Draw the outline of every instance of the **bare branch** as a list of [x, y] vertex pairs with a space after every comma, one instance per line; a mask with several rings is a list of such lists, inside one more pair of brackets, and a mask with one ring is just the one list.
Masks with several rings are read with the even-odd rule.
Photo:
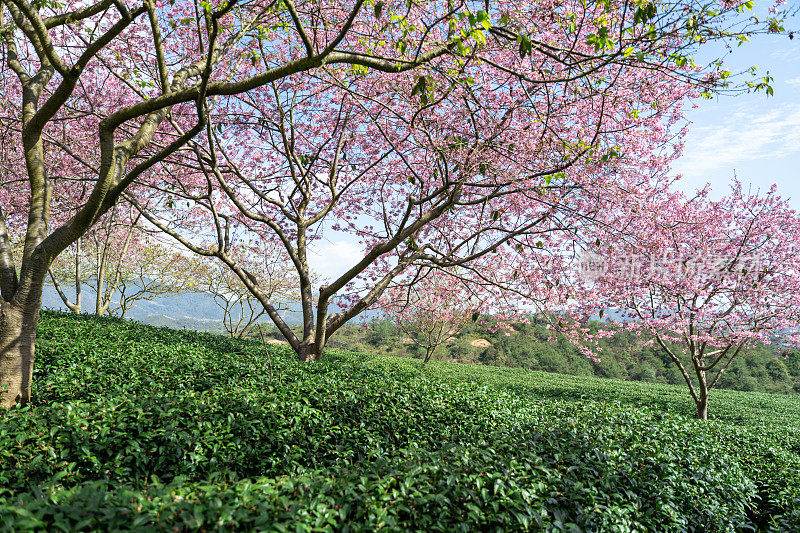
[[44, 26], [48, 29], [58, 26], [73, 23], [91, 17], [104, 11], [113, 5], [113, 0], [101, 0], [101, 1], [86, 7], [70, 12], [50, 17], [43, 19]]

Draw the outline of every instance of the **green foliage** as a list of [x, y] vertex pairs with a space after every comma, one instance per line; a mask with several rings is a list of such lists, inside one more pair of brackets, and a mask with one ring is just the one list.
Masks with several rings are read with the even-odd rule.
[[270, 346], [271, 372], [260, 342], [147, 327], [112, 319], [43, 313], [38, 341], [35, 404], [0, 414], [0, 530], [231, 530], [324, 531], [621, 530], [723, 531], [752, 528], [797, 529], [800, 525], [800, 402], [789, 396], [716, 391], [708, 424], [683, 416], [692, 408], [680, 387], [564, 376], [513, 369], [433, 363], [423, 367], [415, 360], [372, 356], [342, 350], [328, 352], [323, 363], [300, 365], [284, 347]]
[[[552, 341], [553, 332], [534, 318], [531, 324], [514, 324], [514, 331], [497, 330], [488, 318], [484, 323], [468, 324], [457, 341], [442, 347], [442, 358], [490, 365], [514, 367], [581, 376], [591, 376], [680, 385], [685, 386], [684, 378], [664, 351], [653, 345], [649, 345], [632, 333], [621, 331], [612, 337], [600, 340], [601, 362], [592, 363], [571, 344], [562, 338]], [[800, 354], [790, 354], [786, 357], [771, 346], [758, 345], [748, 349], [738, 357], [717, 384], [718, 388], [776, 393], [800, 393]], [[360, 342], [352, 329], [346, 328], [340, 332], [339, 346], [354, 346], [369, 351], [369, 345]], [[393, 344], [399, 348], [392, 351], [392, 355], [412, 355], [399, 347], [400, 341], [396, 333], [393, 339], [387, 325], [383, 339], [384, 346]], [[488, 339], [493, 346], [487, 348], [469, 347], [469, 341], [478, 338]], [[594, 323], [592, 327], [599, 327], [600, 323]]]
[[397, 329], [391, 321], [387, 320], [375, 320], [370, 323], [367, 329], [366, 342], [373, 347], [379, 347], [391, 343], [397, 335]]

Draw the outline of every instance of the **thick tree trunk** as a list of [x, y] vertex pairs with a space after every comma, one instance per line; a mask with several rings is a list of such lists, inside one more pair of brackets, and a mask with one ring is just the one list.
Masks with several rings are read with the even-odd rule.
[[40, 306], [32, 305], [22, 308], [12, 303], [0, 299], [0, 408], [7, 409], [19, 404], [24, 405], [30, 401], [30, 389], [32, 382], [36, 333]]
[[707, 420], [708, 410], [708, 397], [707, 393], [699, 395], [699, 396], [696, 402], [697, 408], [698, 409], [697, 418], [703, 420]]
[[299, 359], [302, 363], [311, 362], [319, 361], [321, 358], [321, 350], [317, 350], [317, 345], [313, 342], [304, 342], [300, 345], [298, 353]]

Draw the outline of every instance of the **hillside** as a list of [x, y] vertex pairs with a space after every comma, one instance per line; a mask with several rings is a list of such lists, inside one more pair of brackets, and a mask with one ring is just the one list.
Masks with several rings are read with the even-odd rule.
[[[223, 311], [214, 301], [213, 296], [206, 293], [188, 292], [176, 295], [161, 296], [147, 300], [137, 300], [126, 314], [126, 318], [132, 319], [144, 324], [171, 327], [177, 329], [185, 328], [200, 331], [223, 332]], [[52, 285], [46, 285], [43, 292], [43, 306], [48, 309], [67, 312], [68, 310]], [[94, 309], [95, 293], [88, 287], [83, 287], [84, 310], [91, 313]], [[300, 314], [295, 311], [285, 311], [282, 316], [289, 324], [301, 323]], [[74, 302], [74, 288], [67, 286], [63, 289]], [[113, 306], [117, 305], [118, 300], [115, 296]]]
[[[684, 378], [666, 353], [632, 333], [622, 331], [612, 337], [600, 339], [601, 355], [600, 362], [592, 362], [565, 338], [559, 336], [555, 342], [549, 339], [554, 335], [542, 322], [532, 318], [529, 323], [515, 323], [512, 330], [494, 327], [490, 316], [466, 327], [437, 349], [434, 359], [543, 371], [576, 376], [589, 376], [685, 386]], [[777, 342], [770, 346], [759, 344], [746, 348], [732, 363], [717, 386], [724, 389], [780, 393], [800, 393], [800, 353], [787, 354], [781, 353], [781, 345]], [[408, 332], [400, 331], [389, 321], [374, 320], [361, 325], [353, 325], [344, 327], [331, 339], [330, 346], [407, 357], [421, 357], [424, 352], [413, 343]]]
[[[151, 299], [144, 299], [134, 302], [125, 317], [143, 324], [158, 326], [165, 326], [177, 329], [189, 329], [197, 331], [224, 332], [222, 321], [224, 314], [222, 308], [216, 304], [211, 294], [200, 292], [187, 292], [179, 294], [155, 297]], [[43, 307], [51, 310], [68, 312], [67, 308], [52, 285], [45, 285], [43, 292]], [[302, 313], [298, 304], [280, 304], [289, 308], [280, 312], [282, 319], [289, 325], [302, 324]], [[84, 286], [82, 295], [84, 312], [93, 312], [94, 308], [95, 293], [90, 287]], [[74, 301], [74, 287], [66, 286], [62, 288], [70, 299]], [[112, 308], [118, 304], [118, 296], [114, 296]], [[232, 316], [237, 320], [241, 315], [234, 310]], [[375, 312], [366, 312], [363, 316], [370, 317], [374, 316]], [[335, 312], [340, 309], [333, 303], [330, 308]], [[266, 314], [263, 321], [271, 324]]]
[[763, 530], [783, 531], [800, 529], [800, 399], [793, 396], [715, 390], [707, 423], [688, 418], [692, 406], [683, 388], [474, 365], [432, 363], [423, 369], [417, 361], [332, 349], [321, 363], [302, 366], [284, 347], [270, 346], [268, 355], [257, 341], [235, 341], [212, 334], [156, 328], [112, 319], [45, 312], [41, 321], [33, 405], [0, 415], [0, 530], [137, 530], [407, 531], [536, 530], [696, 531]]
[[[683, 377], [667, 355], [630, 334], [623, 334], [601, 341], [603, 356], [599, 363], [592, 362], [567, 341], [549, 342], [550, 332], [534, 319], [529, 323], [516, 324], [513, 331], [497, 330], [489, 319], [481, 319], [478, 323], [470, 324], [436, 351], [435, 358], [440, 360], [536, 370], [578, 376], [593, 376], [645, 382], [684, 385]], [[774, 347], [759, 345], [748, 349], [735, 360], [718, 386], [725, 389], [782, 393], [800, 393], [800, 356], [783, 357]], [[211, 295], [200, 293], [187, 293], [136, 302], [125, 317], [146, 325], [224, 334], [222, 309], [215, 304]], [[405, 357], [420, 357], [420, 350], [408, 337], [408, 332], [399, 331], [390, 321], [379, 319], [374, 311], [362, 315], [362, 323], [345, 324], [330, 341], [329, 347]], [[51, 285], [44, 290], [44, 306], [53, 310], [68, 311]], [[282, 311], [283, 320], [296, 328], [303, 320], [298, 309]], [[265, 332], [276, 339], [284, 339], [266, 315], [261, 319]], [[90, 289], [84, 288], [85, 310], [91, 310], [94, 295]], [[71, 287], [65, 287], [69, 296], [73, 296]], [[250, 330], [249, 335], [257, 337], [258, 333]], [[339, 308], [332, 304], [331, 310], [335, 312]]]

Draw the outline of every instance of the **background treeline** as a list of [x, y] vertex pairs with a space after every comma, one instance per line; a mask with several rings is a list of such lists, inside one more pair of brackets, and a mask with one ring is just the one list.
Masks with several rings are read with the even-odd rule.
[[[528, 324], [522, 323], [514, 324], [513, 331], [496, 329], [492, 323], [484, 321], [469, 324], [436, 350], [434, 359], [446, 361], [522, 368], [582, 376], [592, 376], [667, 384], [686, 385], [678, 369], [658, 347], [631, 333], [620, 331], [615, 336], [599, 341], [603, 352], [599, 363], [590, 360], [565, 338], [552, 339], [553, 335], [542, 322], [534, 319]], [[800, 354], [786, 353], [779, 343], [769, 345], [757, 345], [735, 359], [720, 381], [720, 387], [734, 390], [782, 393], [800, 393]], [[423, 357], [424, 349], [412, 342], [407, 332], [399, 331], [391, 321], [375, 319], [364, 324], [347, 326], [330, 346], [405, 357]]]

